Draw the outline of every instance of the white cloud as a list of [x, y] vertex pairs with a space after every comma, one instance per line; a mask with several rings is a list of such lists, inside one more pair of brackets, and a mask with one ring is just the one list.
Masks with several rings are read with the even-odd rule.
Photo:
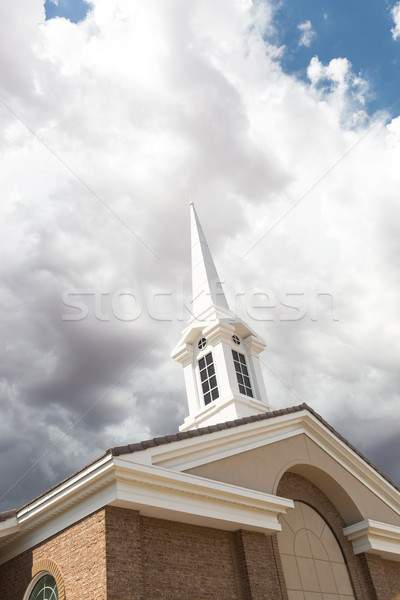
[[399, 2], [393, 6], [391, 10], [391, 15], [393, 19], [394, 23], [394, 27], [391, 30], [392, 36], [394, 40], [397, 40], [400, 36], [400, 2]]
[[318, 96], [322, 98], [329, 99], [330, 103], [335, 106], [337, 112], [341, 117], [344, 122], [353, 126], [358, 125], [367, 119], [367, 115], [364, 109], [366, 96], [369, 90], [369, 82], [359, 75], [353, 74], [351, 62], [346, 58], [336, 58], [331, 60], [328, 65], [323, 65], [316, 55], [311, 60], [307, 70], [307, 75], [314, 89], [318, 92]]
[[[279, 407], [306, 401], [346, 434], [376, 460], [385, 455], [382, 444], [400, 421], [398, 367], [400, 328], [398, 320], [399, 255], [398, 204], [400, 145], [397, 119], [386, 128], [383, 121], [368, 131], [370, 119], [363, 120], [366, 83], [343, 57], [324, 65], [315, 57], [309, 65], [310, 86], [282, 72], [279, 49], [265, 41], [264, 31], [270, 30], [272, 9], [268, 3], [184, 1], [95, 0], [88, 18], [76, 25], [62, 18], [45, 22], [42, 0], [25, 0], [25, 10], [11, 11], [12, 2], [1, 5], [0, 33], [8, 53], [0, 56], [4, 74], [0, 85], [3, 101], [0, 114], [1, 191], [0, 336], [2, 363], [0, 397], [3, 489], [12, 485], [25, 469], [89, 407], [105, 396], [79, 425], [2, 501], [2, 508], [18, 506], [109, 447], [176, 430], [186, 411], [183, 374], [168, 356], [187, 317], [179, 303], [182, 285], [189, 291], [188, 197], [194, 198], [219, 270], [233, 299], [234, 292], [265, 292], [276, 299], [276, 311], [260, 313], [239, 302], [241, 313], [269, 342], [264, 361], [298, 396], [294, 396], [266, 366], [265, 375], [271, 404]], [[120, 289], [135, 293], [142, 310], [130, 324], [108, 316]], [[90, 315], [84, 322], [63, 322], [65, 290], [94, 293], [77, 297], [89, 307]], [[306, 313], [300, 321], [288, 321], [287, 294], [296, 294]], [[340, 321], [332, 321], [326, 295], [317, 305], [318, 294], [331, 294]], [[398, 465], [386, 458], [382, 467], [399, 478]], [[113, 389], [114, 382], [137, 361], [137, 366]], [[154, 292], [170, 294], [153, 299]], [[244, 253], [262, 239], [244, 259]], [[296, 208], [281, 218], [302, 197]]]
[[301, 34], [298, 45], [301, 46], [309, 47], [316, 36], [316, 32], [313, 30], [312, 25], [310, 19], [298, 25], [298, 29], [300, 30]]

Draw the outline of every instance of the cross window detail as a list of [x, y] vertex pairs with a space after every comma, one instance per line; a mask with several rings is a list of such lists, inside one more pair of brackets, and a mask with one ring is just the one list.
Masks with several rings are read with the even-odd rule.
[[200, 377], [204, 399], [206, 405], [212, 401], [219, 397], [219, 393], [218, 389], [213, 360], [212, 353], [210, 352], [199, 360]]
[[253, 398], [253, 394], [250, 381], [247, 367], [246, 363], [246, 359], [244, 355], [232, 349], [232, 352], [236, 374], [239, 388], [239, 392]]

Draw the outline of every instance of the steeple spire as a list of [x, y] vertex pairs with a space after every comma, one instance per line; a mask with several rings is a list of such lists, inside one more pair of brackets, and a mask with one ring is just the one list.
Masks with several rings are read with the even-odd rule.
[[259, 362], [259, 354], [265, 349], [265, 343], [253, 330], [230, 310], [226, 299], [206, 240], [192, 202], [191, 201], [192, 283], [193, 295], [192, 316], [171, 356], [183, 366], [189, 409], [189, 414], [180, 429], [182, 431], [262, 413], [268, 410], [266, 392]]
[[213, 307], [218, 307], [229, 310], [229, 307], [214, 263], [203, 231], [195, 210], [194, 203], [190, 201], [191, 225], [191, 250], [192, 272], [192, 314], [197, 318], [204, 314], [207, 310]]

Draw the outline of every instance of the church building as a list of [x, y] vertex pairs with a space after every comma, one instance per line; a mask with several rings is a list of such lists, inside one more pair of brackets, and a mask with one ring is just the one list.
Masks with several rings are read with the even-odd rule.
[[0, 514], [0, 600], [400, 600], [400, 489], [306, 404], [270, 411], [259, 359], [266, 345], [257, 332], [230, 310], [203, 232], [192, 203], [191, 212], [193, 315], [171, 355], [183, 367], [189, 411], [178, 433], [110, 449], [99, 458], [19, 509]]

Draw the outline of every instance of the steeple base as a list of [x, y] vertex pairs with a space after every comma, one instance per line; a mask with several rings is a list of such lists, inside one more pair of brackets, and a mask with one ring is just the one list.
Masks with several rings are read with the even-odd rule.
[[207, 426], [234, 420], [250, 416], [264, 413], [268, 411], [269, 407], [255, 399], [238, 394], [233, 397], [225, 398], [219, 398], [197, 411], [194, 415], [190, 415], [185, 419], [183, 424], [179, 427], [179, 431], [186, 431], [196, 429]]

